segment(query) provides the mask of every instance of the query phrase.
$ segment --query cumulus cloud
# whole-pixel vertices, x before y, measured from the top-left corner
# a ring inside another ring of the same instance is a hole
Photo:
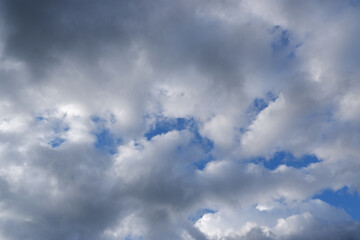
[[[359,215],[351,211],[353,206],[338,205],[320,199],[325,189],[336,191],[345,187],[351,191],[359,191],[360,99],[359,63],[360,3],[354,0],[302,1],[277,0],[270,3],[264,0],[178,1],[50,0],[5,0],[0,3],[0,237],[5,240],[32,239],[102,240],[133,239],[233,240],[238,239],[360,239]],[[292,155],[290,159],[280,159],[278,152]],[[309,163],[300,162],[308,156],[313,156]]]

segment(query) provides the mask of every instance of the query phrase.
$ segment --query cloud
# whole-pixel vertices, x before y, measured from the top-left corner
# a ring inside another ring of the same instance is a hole
[[[237,209],[236,214],[230,211],[218,212],[214,214],[207,214],[196,223],[197,227],[208,234],[209,239],[301,239],[305,237],[313,237],[317,239],[326,239],[353,238],[359,234],[359,223],[352,220],[343,210],[337,209],[319,200],[312,200],[304,202],[299,202],[285,203],[277,202],[272,209],[259,211],[252,207],[250,208]]]
[[[360,191],[359,172],[360,141],[359,108],[359,49],[357,41],[360,35],[359,7],[356,1],[298,1],[278,0],[271,3],[262,0],[222,1],[115,1],[111,0],[35,1],[10,0],[0,2],[0,238],[8,240],[27,239],[107,240],[124,239],[280,239],[355,239],[360,237],[360,227],[349,207],[337,208],[315,198],[326,189],[338,190],[346,187],[352,191]],[[293,156],[270,169],[268,163],[280,151]],[[294,167],[303,156],[313,156],[317,160],[301,167]]]

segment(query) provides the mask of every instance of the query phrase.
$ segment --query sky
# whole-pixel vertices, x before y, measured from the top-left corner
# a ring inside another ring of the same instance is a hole
[[[121,0],[1,0],[0,5],[0,240],[293,240],[314,239],[319,240],[360,239],[360,45],[360,0],[175,0]]]

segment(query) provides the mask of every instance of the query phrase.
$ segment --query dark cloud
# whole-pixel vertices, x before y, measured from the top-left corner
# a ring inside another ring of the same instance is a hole
[[[10,56],[25,62],[34,73],[43,73],[48,71],[53,65],[60,64],[64,59],[73,57],[81,59],[89,64],[96,64],[100,53],[106,49],[110,45],[114,45],[118,48],[126,48],[131,40],[133,34],[137,31],[140,26],[134,19],[140,20],[147,17],[146,6],[140,1],[106,1],[101,3],[97,1],[41,1],[21,1],[4,1],[2,4],[2,10],[5,16],[5,20],[7,33],[5,51]]]

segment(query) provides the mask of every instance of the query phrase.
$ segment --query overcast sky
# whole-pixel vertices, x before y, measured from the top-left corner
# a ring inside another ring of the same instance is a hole
[[[0,4],[0,240],[293,240],[314,239],[319,240],[360,239],[360,0],[153,0],[2,0]]]

